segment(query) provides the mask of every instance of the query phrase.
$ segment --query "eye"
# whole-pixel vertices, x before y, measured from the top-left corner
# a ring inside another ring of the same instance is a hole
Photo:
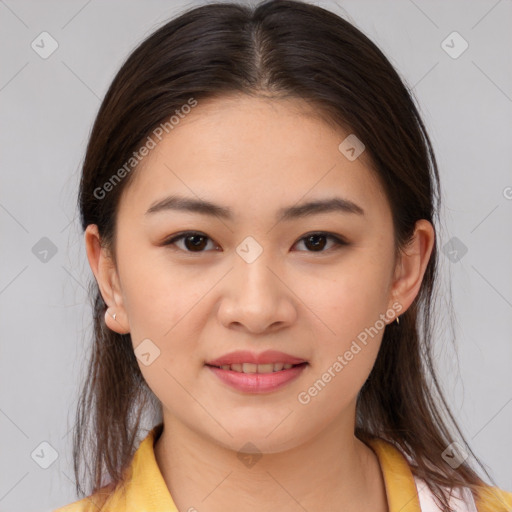
[[[322,232],[317,232],[313,233],[310,233],[301,238],[297,243],[304,242],[305,246],[313,249],[307,252],[327,252],[323,250],[325,248],[326,244],[325,240],[331,240],[333,243],[335,248],[342,246],[348,245],[348,243],[339,237],[328,233]],[[329,247],[333,249],[333,246]]]
[[[198,232],[189,231],[178,235],[166,240],[163,245],[176,245],[181,249],[187,252],[204,252],[203,250],[207,245],[206,240],[211,240],[208,236],[202,233]],[[183,241],[184,245],[184,248],[177,245],[177,243]]]
[[[208,245],[208,241],[213,244],[213,240],[203,233],[199,232],[189,231],[174,236],[166,240],[163,245],[168,246],[175,245],[180,249],[186,252],[197,252],[195,253],[205,252],[204,250]],[[323,232],[310,233],[301,238],[295,245],[303,242],[309,250],[306,252],[325,252],[326,240],[329,240],[334,244],[327,249],[348,245],[348,243],[338,236]],[[218,246],[214,245],[214,249],[218,251]],[[183,242],[182,246],[177,245],[179,242]]]

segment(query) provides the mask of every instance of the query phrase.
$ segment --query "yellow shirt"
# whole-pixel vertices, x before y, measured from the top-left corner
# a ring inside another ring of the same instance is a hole
[[[104,492],[99,491],[95,494],[55,510],[57,512],[178,512],[157,464],[154,452],[154,443],[161,432],[162,422],[154,427],[142,441],[136,451],[129,467],[123,495],[123,488],[116,488],[113,493],[106,485]],[[377,455],[384,478],[388,502],[389,512],[423,512],[437,509],[429,507],[424,497],[428,492],[417,486],[408,462],[399,450],[385,440],[375,439],[370,442],[371,447]],[[477,512],[507,512],[512,510],[512,493],[505,492],[493,487],[487,487],[488,496],[476,501]],[[474,510],[474,508],[461,508],[456,510]]]

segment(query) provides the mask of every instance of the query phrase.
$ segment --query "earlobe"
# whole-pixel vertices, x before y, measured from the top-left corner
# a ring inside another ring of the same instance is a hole
[[[420,289],[424,274],[431,256],[434,244],[435,236],[435,231],[431,223],[425,219],[421,219],[416,222],[414,234],[409,244],[401,251],[399,260],[396,267],[394,281],[392,287],[392,296],[394,301],[399,302],[402,307],[401,314],[403,314],[410,306],[416,297]]]
[[[114,308],[108,307],[105,313],[105,323],[109,329],[120,334],[126,334],[130,332],[126,327],[127,322],[124,313],[124,309],[120,315]]]
[[[99,289],[105,303],[107,304],[108,308],[105,312],[105,322],[108,328],[118,333],[123,334],[130,332],[126,313],[124,309],[119,282],[115,265],[107,249],[101,245],[100,236],[98,230],[97,225],[92,224],[87,226],[84,236],[85,238],[86,251],[89,264],[98,284]]]

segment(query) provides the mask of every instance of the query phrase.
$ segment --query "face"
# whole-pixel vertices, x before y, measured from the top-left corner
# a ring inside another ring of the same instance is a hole
[[[263,452],[277,452],[298,446],[335,424],[353,424],[356,398],[375,361],[386,324],[392,322],[405,304],[397,305],[393,290],[395,263],[392,219],[389,204],[364,154],[351,162],[337,147],[350,134],[326,124],[301,100],[270,100],[240,96],[201,102],[145,157],[122,196],[117,217],[115,250],[117,260],[115,305],[118,325],[130,333],[143,377],[162,404],[164,416],[180,423],[203,437],[236,450],[250,441]],[[245,365],[213,369],[209,364],[236,351],[249,351],[232,364],[260,361],[264,366]],[[168,196],[211,203],[220,207],[214,215],[207,209],[180,209]],[[338,199],[328,207],[299,208],[305,204]],[[278,364],[292,359],[303,364],[280,370]],[[265,351],[280,351],[266,359],[257,359]],[[262,373],[260,377],[242,374],[240,370]]]

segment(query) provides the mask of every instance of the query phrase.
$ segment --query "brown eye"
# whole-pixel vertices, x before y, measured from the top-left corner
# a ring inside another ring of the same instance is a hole
[[[208,245],[208,241],[212,241],[209,237],[201,233],[193,232],[186,232],[174,237],[173,237],[165,242],[164,245],[175,245],[181,249],[187,252],[204,252],[205,247]],[[177,245],[177,242],[180,242],[183,241],[183,246],[181,247]]]
[[[201,251],[207,244],[205,241],[207,237],[200,235],[189,235],[184,238],[184,243],[187,248],[193,251],[197,251],[195,250]]]
[[[327,244],[327,240],[331,240],[335,245],[328,248],[335,248],[339,246],[348,245],[345,241],[336,236],[326,233],[320,232],[318,233],[312,233],[305,236],[297,243],[303,242],[309,252],[328,252],[323,250]]]
[[[307,237],[303,240],[305,240],[306,247],[310,248],[315,251],[318,250],[323,250],[327,242],[326,241],[327,237],[323,235],[319,235],[315,234],[316,235],[311,235]]]

